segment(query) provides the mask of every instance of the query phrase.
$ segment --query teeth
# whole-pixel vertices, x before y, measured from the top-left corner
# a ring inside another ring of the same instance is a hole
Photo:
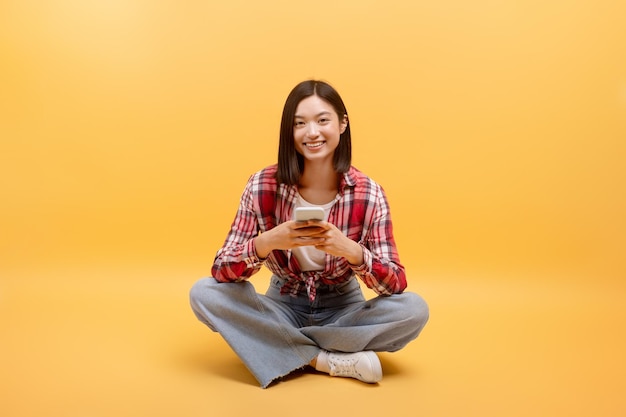
[[[305,145],[310,148],[316,148],[320,147],[325,143],[323,142],[318,142],[314,143],[306,143]]]

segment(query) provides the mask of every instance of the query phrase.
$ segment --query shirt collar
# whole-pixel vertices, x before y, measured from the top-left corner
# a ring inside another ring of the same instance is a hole
[[[346,187],[353,187],[355,186],[357,182],[356,171],[354,167],[350,167],[350,169],[345,173],[343,175],[342,179],[340,183],[340,190],[342,190]]]

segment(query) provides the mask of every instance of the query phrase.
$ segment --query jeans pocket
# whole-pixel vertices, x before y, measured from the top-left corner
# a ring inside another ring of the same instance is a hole
[[[277,276],[275,276],[275,275],[271,277],[271,281],[270,282],[272,287],[276,289],[280,290],[284,284],[285,281]]]
[[[334,291],[339,295],[343,295],[350,292],[354,290],[356,285],[358,287],[359,285],[356,279],[353,277],[347,281],[338,285],[334,287]]]

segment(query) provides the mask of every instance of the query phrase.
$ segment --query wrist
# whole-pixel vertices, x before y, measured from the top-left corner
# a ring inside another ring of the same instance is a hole
[[[267,258],[267,257],[271,251],[271,249],[268,244],[265,234],[260,234],[254,239],[255,249],[256,254],[258,258],[263,259]]]
[[[363,264],[364,260],[363,248],[358,243],[354,242],[353,248],[349,257],[345,257],[352,266],[359,266]]]

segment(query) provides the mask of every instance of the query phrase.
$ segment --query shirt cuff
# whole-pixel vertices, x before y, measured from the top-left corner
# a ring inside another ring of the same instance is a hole
[[[248,268],[252,268],[253,269],[259,266],[263,263],[264,259],[259,258],[256,252],[255,239],[250,239],[247,243],[244,250],[242,254],[242,258]]]
[[[371,272],[372,266],[372,253],[363,245],[359,243],[363,251],[363,263],[360,265],[350,265],[354,272],[360,275],[365,274]]]

